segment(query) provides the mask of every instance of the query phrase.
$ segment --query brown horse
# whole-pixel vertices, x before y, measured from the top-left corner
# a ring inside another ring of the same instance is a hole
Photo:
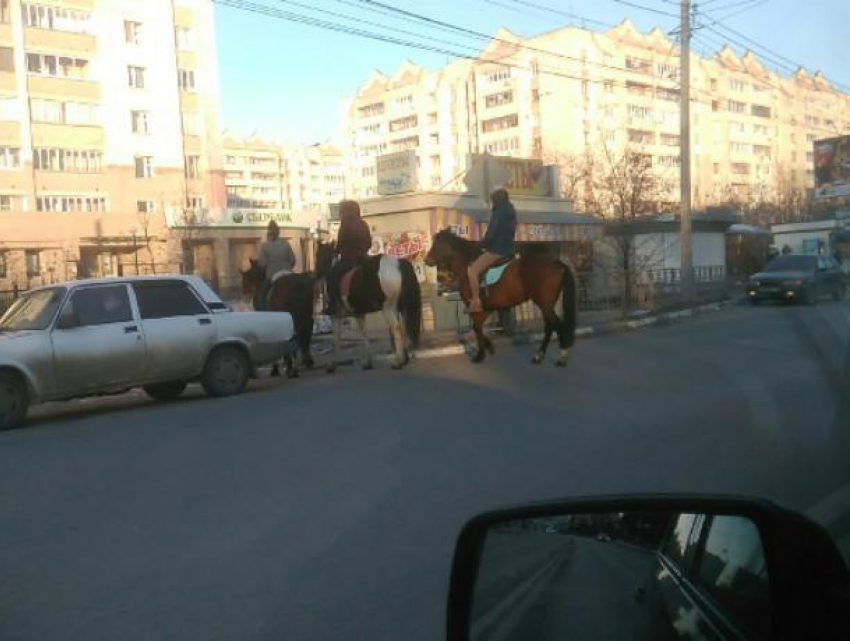
[[[287,312],[291,314],[302,363],[309,368],[313,367],[314,363],[310,350],[313,330],[313,307],[315,299],[315,277],[312,273],[288,274],[277,279],[269,292],[267,301],[258,300],[265,275],[263,268],[252,258],[249,268],[241,272],[243,294],[251,297],[254,309]],[[291,356],[287,356],[285,360],[287,376],[291,378],[298,375],[298,370]],[[274,377],[280,372],[276,363],[271,371]]]
[[[560,346],[560,354],[556,365],[564,367],[567,363],[570,349],[574,343],[577,315],[576,281],[573,269],[563,262],[544,256],[524,256],[511,262],[497,283],[487,287],[482,286],[483,312],[471,314],[478,344],[478,350],[472,360],[477,364],[483,361],[487,352],[494,353],[493,343],[483,334],[483,324],[492,311],[505,310],[530,300],[540,308],[545,322],[544,337],[532,361],[537,365],[542,362],[553,333],[557,333]],[[477,243],[465,239],[446,229],[436,234],[425,260],[428,265],[450,268],[459,283],[462,298],[468,305],[470,298],[468,267],[482,252]],[[562,298],[563,318],[559,317],[555,310],[558,298]]]

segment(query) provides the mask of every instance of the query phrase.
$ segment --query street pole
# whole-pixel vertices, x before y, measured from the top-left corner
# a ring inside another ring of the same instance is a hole
[[[680,196],[681,203],[680,214],[680,243],[681,253],[680,268],[682,297],[684,301],[691,301],[694,293],[691,233],[691,163],[690,128],[690,0],[681,0],[680,49]]]
[[[139,259],[138,254],[137,237],[135,229],[132,233],[133,241],[134,258],[135,268],[135,273],[138,277],[139,273]]]

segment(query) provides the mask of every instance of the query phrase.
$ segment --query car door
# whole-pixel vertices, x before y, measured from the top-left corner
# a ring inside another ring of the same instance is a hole
[[[217,339],[217,330],[213,316],[191,287],[184,281],[175,279],[143,281],[132,284],[140,314],[141,322],[148,348],[148,380],[169,380],[190,378],[200,374],[205,358]]]
[[[695,560],[690,581],[697,593],[702,611],[712,618],[717,627],[724,630],[724,636],[758,640],[772,638],[772,614],[769,577],[761,537],[756,524],[747,517],[715,515],[708,518]]]
[[[51,338],[58,395],[68,396],[120,388],[137,384],[142,380],[146,366],[146,345],[132,306],[127,284],[88,285],[74,289],[62,309],[51,331]]]

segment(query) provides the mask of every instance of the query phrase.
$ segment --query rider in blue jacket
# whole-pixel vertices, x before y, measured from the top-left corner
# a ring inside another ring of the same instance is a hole
[[[484,237],[480,243],[483,253],[468,267],[468,273],[471,292],[471,298],[469,311],[473,313],[482,311],[479,283],[480,276],[490,267],[505,257],[515,255],[515,244],[514,240],[517,227],[517,214],[506,189],[500,188],[491,194],[492,210],[491,218]]]

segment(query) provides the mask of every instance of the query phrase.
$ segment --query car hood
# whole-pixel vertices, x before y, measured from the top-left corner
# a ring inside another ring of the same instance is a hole
[[[786,271],[780,271],[760,272],[755,274],[750,277],[750,280],[754,280],[772,282],[778,282],[788,280],[795,280],[800,279],[805,280],[813,278],[813,272],[803,271],[796,271],[788,270]]]

